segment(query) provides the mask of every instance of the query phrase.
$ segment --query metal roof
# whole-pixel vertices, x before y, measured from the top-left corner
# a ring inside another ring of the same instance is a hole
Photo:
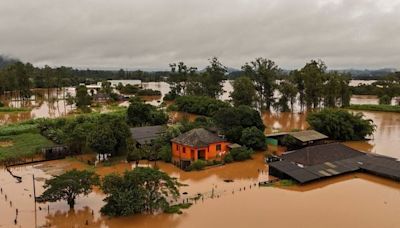
[[[319,140],[326,139],[329,137],[327,136],[314,130],[304,130],[306,131],[291,132],[287,133],[298,140],[302,142],[306,142]]]
[[[132,138],[137,142],[142,145],[151,143],[151,141],[157,139],[163,131],[164,131],[165,127],[164,125],[157,125],[155,126],[136,127],[130,129]]]

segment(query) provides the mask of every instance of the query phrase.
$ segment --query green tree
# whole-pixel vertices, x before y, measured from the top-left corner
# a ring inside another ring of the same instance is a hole
[[[111,95],[112,91],[113,91],[111,86],[111,82],[107,81],[103,81],[101,84],[101,91],[105,94],[109,96]]]
[[[277,109],[283,112],[287,112],[291,110],[293,111],[294,103],[295,103],[298,91],[295,85],[290,82],[291,81],[284,80],[279,84],[278,89],[280,93],[281,94],[279,99],[275,106],[276,108]],[[290,103],[290,108],[289,106]]]
[[[265,149],[266,145],[266,139],[264,134],[262,131],[255,127],[248,127],[250,128],[245,128],[242,132],[242,134],[240,140],[241,144],[253,149],[260,150]]]
[[[244,146],[237,148],[233,148],[225,158],[225,162],[229,163],[233,161],[242,161],[246,160],[251,159],[251,155],[253,154],[253,150]]]
[[[234,106],[238,106],[242,105],[253,106],[256,98],[256,91],[253,83],[250,78],[246,77],[239,77],[232,83],[233,89],[233,90],[230,95],[232,99]]]
[[[367,136],[372,134],[375,130],[375,126],[371,119],[364,119],[362,113],[358,113],[354,114],[344,110],[338,109],[324,109],[319,112],[310,113],[307,118],[307,121],[312,128],[328,136],[332,139],[339,140],[362,140]]]
[[[218,98],[224,92],[223,89],[223,82],[226,78],[225,73],[227,72],[227,68],[219,61],[217,57],[214,57],[210,59],[210,65],[206,67],[206,71],[203,73],[201,81],[204,92],[204,95],[208,96],[212,98]]]
[[[136,147],[136,144],[130,138],[128,139],[127,140],[127,161],[130,162],[134,161],[136,165],[136,167],[138,167],[140,160],[144,158],[145,154],[145,152],[143,149]]]
[[[114,154],[115,152],[115,148],[117,145],[117,141],[114,136],[113,132],[110,126],[105,125],[105,126],[98,125],[94,130],[89,133],[88,138],[88,143],[89,147],[93,149],[96,152],[100,154]]]
[[[274,92],[276,88],[276,80],[280,72],[279,67],[271,60],[263,58],[258,58],[250,63],[246,63],[242,68],[245,75],[251,78],[254,82],[260,104],[259,105],[262,110],[267,109],[268,111],[273,104],[274,102]]]
[[[92,97],[87,93],[87,87],[83,85],[81,85],[76,88],[76,106],[79,108],[84,110],[87,109],[90,104],[91,106],[92,101]]]
[[[54,177],[46,181],[44,186],[45,190],[42,195],[36,199],[40,202],[55,202],[61,200],[66,200],[71,209],[74,208],[76,197],[80,195],[88,195],[92,190],[92,185],[99,185],[99,177],[94,173],[86,170],[80,171],[73,169],[62,174]]]
[[[151,168],[138,167],[133,170],[125,172],[123,176],[121,176],[114,174],[108,175],[103,179],[102,190],[108,196],[103,200],[107,203],[100,209],[102,213],[109,216],[124,216],[142,213],[152,213],[165,210],[170,206],[168,202],[171,198],[174,199],[179,195],[179,184],[176,179],[169,176],[165,173]]]
[[[391,97],[387,95],[382,95],[384,96],[380,96],[379,99],[379,104],[381,104],[390,105],[391,103],[392,98]]]

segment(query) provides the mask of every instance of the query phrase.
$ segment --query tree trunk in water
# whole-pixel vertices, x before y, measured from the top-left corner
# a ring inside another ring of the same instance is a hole
[[[69,205],[71,210],[74,209],[75,201],[75,199],[68,199],[68,205]]]

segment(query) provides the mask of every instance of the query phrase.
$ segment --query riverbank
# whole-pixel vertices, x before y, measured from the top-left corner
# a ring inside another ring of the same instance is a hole
[[[379,105],[371,104],[352,104],[354,105],[350,105],[348,109],[354,110],[369,111],[374,111],[389,112],[393,112],[400,113],[400,105],[394,106],[396,105],[385,105],[377,104]]]

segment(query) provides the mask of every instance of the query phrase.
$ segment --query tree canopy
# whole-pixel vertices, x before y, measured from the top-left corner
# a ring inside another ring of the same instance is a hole
[[[355,114],[344,110],[336,109],[324,109],[319,112],[310,113],[307,118],[307,121],[312,128],[328,136],[332,139],[341,140],[362,140],[367,136],[372,134],[375,130],[375,126],[372,121],[368,119],[364,119],[362,113],[357,113]]]
[[[169,207],[169,199],[175,199],[179,194],[179,184],[176,179],[169,176],[165,173],[155,169],[142,167],[138,167],[133,170],[125,172],[122,176],[115,174],[108,175],[103,179],[102,190],[107,196],[104,200],[106,204],[101,209],[102,213],[109,216],[123,216],[142,213],[152,213],[165,210]]]
[[[36,199],[40,202],[55,202],[61,200],[66,200],[71,209],[74,208],[76,197],[80,195],[88,195],[92,190],[92,185],[99,185],[99,177],[94,173],[86,170],[80,171],[73,169],[62,174],[54,177],[46,181],[44,186],[45,190],[42,195]]]

